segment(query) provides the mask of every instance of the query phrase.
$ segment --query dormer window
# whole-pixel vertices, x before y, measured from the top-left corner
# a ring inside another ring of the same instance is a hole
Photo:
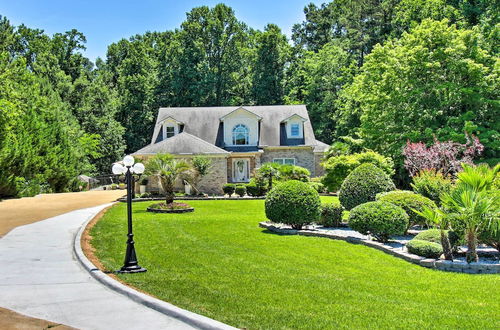
[[[295,124],[291,124],[291,136],[294,137],[299,137],[300,135],[300,125],[297,123],[293,123]]]
[[[175,127],[173,126],[166,126],[166,138],[169,138],[174,136],[175,134]]]
[[[249,143],[249,132],[248,127],[242,124],[237,124],[233,129],[233,133],[232,131],[233,136],[232,139],[233,145],[248,145]]]

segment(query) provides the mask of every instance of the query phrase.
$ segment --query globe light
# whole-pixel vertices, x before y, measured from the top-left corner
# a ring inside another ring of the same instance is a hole
[[[134,173],[141,174],[143,174],[144,173],[145,167],[142,163],[135,163],[133,167],[133,169]]]
[[[132,166],[134,163],[134,158],[132,156],[128,155],[126,156],[125,156],[123,160],[123,164],[128,167]]]
[[[116,175],[118,175],[123,174],[126,170],[126,168],[120,164],[119,163],[115,163],[112,167],[112,173]]]

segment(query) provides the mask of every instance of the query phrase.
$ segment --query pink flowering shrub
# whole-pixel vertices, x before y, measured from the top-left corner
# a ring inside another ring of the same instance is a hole
[[[472,164],[472,160],[483,152],[484,147],[476,136],[472,135],[466,135],[467,140],[465,144],[450,141],[440,142],[435,137],[434,144],[428,147],[423,142],[413,143],[408,141],[403,151],[404,161],[404,165],[412,177],[423,170],[436,170],[446,176],[450,175],[454,175],[461,170],[461,163]]]

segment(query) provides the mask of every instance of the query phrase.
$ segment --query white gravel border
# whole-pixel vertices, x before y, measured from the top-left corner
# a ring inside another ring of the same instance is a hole
[[[87,225],[95,217],[92,217],[81,226],[77,234],[75,235],[73,247],[74,253],[77,259],[81,264],[95,279],[109,288],[117,292],[126,296],[134,301],[159,312],[182,321],[193,326],[203,329],[238,329],[223,323],[178,307],[169,303],[142,293],[127,286],[105,274],[94,265],[83,253],[81,245],[81,239]]]

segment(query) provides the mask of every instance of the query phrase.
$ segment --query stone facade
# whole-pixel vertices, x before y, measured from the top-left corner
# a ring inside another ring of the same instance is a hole
[[[322,152],[320,153],[314,153],[315,172],[315,175],[313,175],[317,177],[320,176],[324,176],[325,174],[325,170],[321,163],[322,162],[324,157],[324,153]]]
[[[309,170],[312,177],[318,176],[316,173],[316,161],[315,156],[311,148],[295,148],[291,147],[288,149],[283,149],[279,148],[273,149],[264,149],[264,153],[261,157],[261,163],[272,162],[276,158],[295,158],[295,165],[303,167]]]

